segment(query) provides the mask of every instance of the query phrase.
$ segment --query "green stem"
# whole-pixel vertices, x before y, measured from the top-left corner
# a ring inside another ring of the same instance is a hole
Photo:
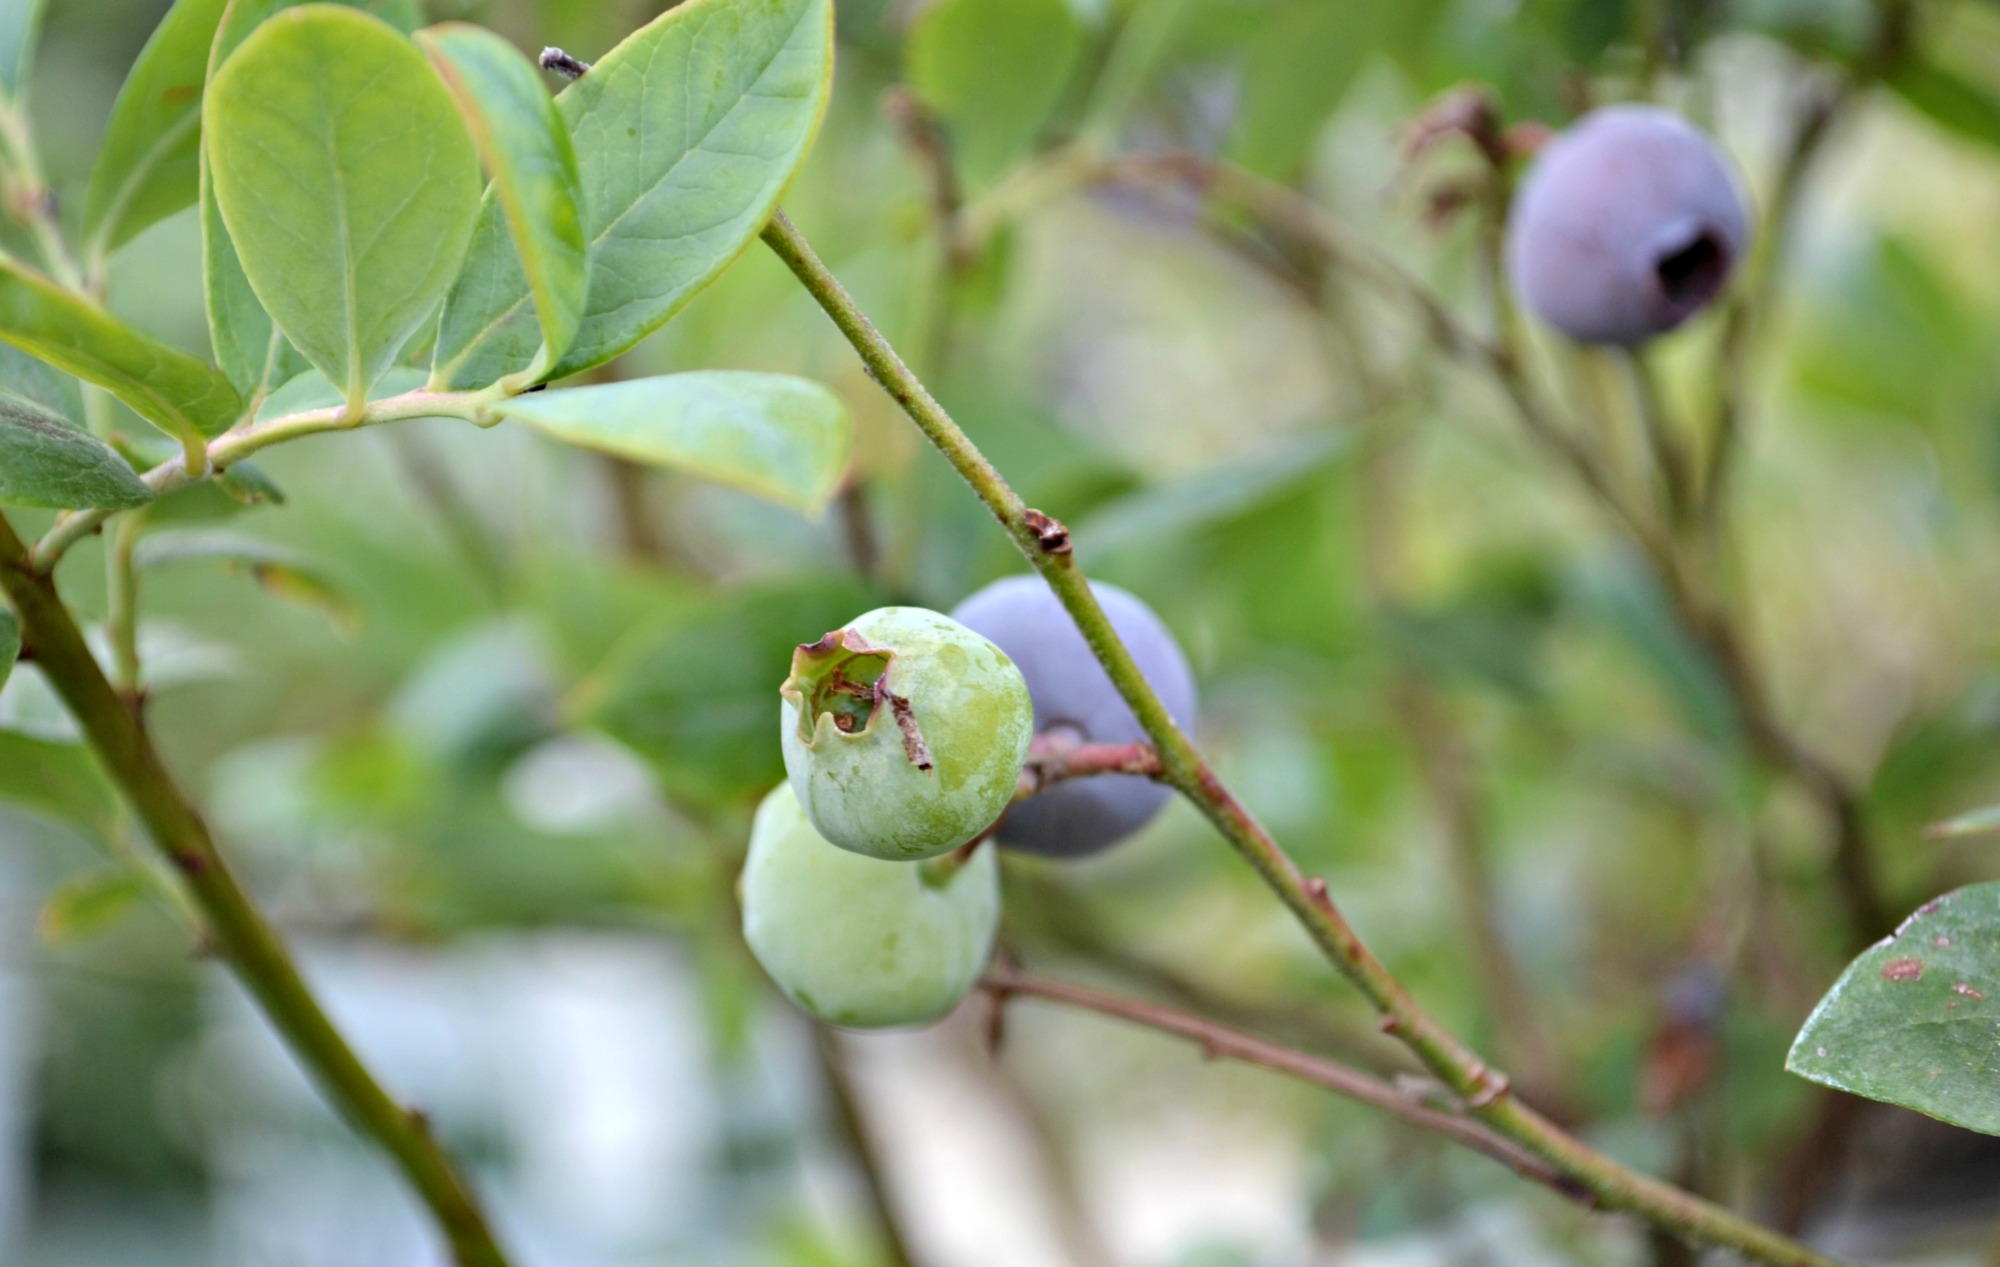
[[[864,1189],[882,1239],[883,1260],[887,1267],[915,1267],[917,1260],[912,1253],[897,1212],[884,1159],[872,1133],[837,1034],[831,1027],[816,1022],[813,1027],[814,1046],[832,1109],[832,1123],[862,1177]]]
[[[52,276],[75,291],[90,293],[85,277],[67,246],[55,214],[53,195],[48,186],[31,128],[15,103],[0,98],[0,145],[4,145],[12,175],[16,181],[12,210],[30,232]]]
[[[1637,349],[1621,349],[1617,357],[1626,376],[1631,397],[1662,490],[1670,522],[1678,528],[1687,525],[1697,513],[1694,462],[1674,429],[1661,395],[1658,381],[1648,360]]]
[[[1633,1213],[1702,1243],[1732,1249],[1777,1267],[1831,1267],[1834,1261],[1712,1203],[1627,1168],[1597,1153],[1509,1094],[1508,1082],[1424,1011],[1345,920],[1321,880],[1307,878],[1253,815],[1238,801],[1171,717],[1107,619],[1078,567],[1062,525],[1027,507],[885,340],[783,213],[777,212],[763,234],[766,244],[786,263],[856,350],[868,370],[958,471],[1057,595],[1158,751],[1165,780],[1193,802],[1288,907],[1317,945],[1381,1015],[1383,1027],[1400,1039],[1481,1121],[1590,1191],[1601,1206]]]
[[[222,855],[201,816],[176,785],[153,742],[138,705],[119,696],[93,656],[51,579],[31,566],[28,553],[4,516],[0,516],[0,588],[12,603],[37,664],[66,703],[103,764],[147,828],[156,848],[180,874],[212,941],[328,1099],[360,1131],[377,1141],[391,1156],[440,1224],[459,1267],[506,1267],[506,1259],[489,1230],[474,1195],[433,1138],[423,1114],[397,1104],[363,1064],[312,994],[278,935],[253,904]]]
[[[1737,618],[1714,600],[1686,561],[1672,533],[1621,491],[1616,474],[1602,453],[1546,403],[1530,379],[1515,323],[1503,321],[1491,342],[1469,331],[1425,284],[1333,216],[1294,191],[1223,164],[1192,156],[1172,155],[1145,160],[1129,160],[1104,170],[1107,177],[1178,175],[1313,244],[1329,264],[1345,267],[1370,285],[1415,307],[1438,348],[1493,377],[1529,438],[1572,475],[1594,504],[1610,517],[1644,555],[1667,594],[1679,623],[1720,670],[1752,747],[1763,764],[1798,783],[1820,805],[1834,831],[1833,873],[1850,925],[1850,942],[1858,949],[1883,934],[1890,925],[1859,788],[1783,726],[1737,628]]]
[[[500,394],[492,389],[470,392],[437,392],[421,389],[369,402],[358,416],[351,415],[345,405],[298,412],[262,422],[241,423],[208,443],[201,473],[191,474],[185,456],[177,457],[145,473],[144,482],[157,496],[196,483],[207,472],[219,471],[269,446],[311,435],[425,417],[454,417],[484,425],[488,419],[483,407]],[[71,546],[94,531],[116,512],[101,509],[65,513],[36,545],[31,555],[34,570],[47,574]]]
[[[141,670],[138,646],[137,577],[134,555],[139,535],[140,516],[133,515],[120,520],[112,533],[107,561],[107,610],[106,623],[113,659],[113,679],[120,695],[129,702],[141,699]]]

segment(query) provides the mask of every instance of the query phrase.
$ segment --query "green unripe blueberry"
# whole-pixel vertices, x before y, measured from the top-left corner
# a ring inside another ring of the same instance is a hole
[[[1011,803],[1033,734],[1033,706],[1023,676],[1014,663],[989,640],[939,613],[920,608],[890,607],[869,612],[816,642],[798,647],[790,676],[781,687],[783,754],[791,788],[805,814],[827,841],[869,857],[905,861],[932,857],[967,843],[993,824]]]
[[[934,885],[919,864],[880,861],[832,846],[808,822],[788,784],[767,795],[757,813],[740,887],[744,934],[756,958],[787,996],[810,1014],[832,1024],[853,1028],[880,1028],[928,1023],[946,1015],[971,989],[987,961],[998,926],[1000,898],[996,850],[984,846],[948,878]]]

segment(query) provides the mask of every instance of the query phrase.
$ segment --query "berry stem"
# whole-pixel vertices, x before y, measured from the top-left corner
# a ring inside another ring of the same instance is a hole
[[[1079,778],[1113,774],[1136,775],[1163,782],[1164,770],[1157,750],[1149,743],[1105,744],[1083,743],[1045,736],[1034,739],[1015,800],[1021,800],[1055,784]]]
[[[945,889],[956,876],[976,855],[979,849],[992,837],[996,823],[965,844],[938,856],[925,859],[917,863],[920,877],[926,885],[934,889]]]
[[[1835,1261],[1720,1206],[1630,1169],[1590,1148],[1508,1093],[1508,1082],[1426,1012],[1360,938],[1332,900],[1323,881],[1307,878],[1256,818],[1235,798],[1168,713],[1116,633],[1078,568],[1070,540],[1049,517],[1030,510],[878,331],[783,212],[776,212],[762,235],[853,346],[869,372],[957,470],[1055,592],[1158,750],[1164,780],[1194,802],[1293,913],[1317,945],[1381,1015],[1383,1027],[1402,1041],[1482,1122],[1590,1193],[1604,1208],[1627,1211],[1693,1241],[1731,1249],[1778,1267],[1831,1267]]]

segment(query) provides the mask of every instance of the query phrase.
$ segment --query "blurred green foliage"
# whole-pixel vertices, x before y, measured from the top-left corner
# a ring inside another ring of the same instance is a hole
[[[841,0],[836,95],[787,211],[1024,497],[1072,526],[1086,570],[1142,594],[1184,641],[1205,692],[1201,738],[1227,776],[1426,1003],[1483,1049],[1515,1061],[1519,1020],[1490,1006],[1453,883],[1455,814],[1477,821],[1498,927],[1531,983],[1556,1104],[1617,1155],[1747,1193],[1784,1165],[1814,1107],[1813,1089],[1780,1071],[1786,1042],[1844,962],[1824,821],[1752,755],[1725,685],[1616,532],[1514,430],[1490,385],[1443,358],[1408,314],[1282,240],[1205,209],[1184,189],[1065,179],[1067,157],[1188,151],[1230,159],[1335,211],[1477,322],[1485,309],[1478,217],[1450,197],[1473,157],[1460,140],[1408,157],[1411,120],[1451,87],[1486,84],[1505,122],[1560,124],[1597,100],[1654,96],[1715,128],[1768,208],[1801,105],[1871,65],[1876,3],[1365,0]],[[730,891],[751,807],[780,776],[775,689],[792,646],[888,601],[943,607],[1022,563],[957,478],[900,417],[781,266],[757,248],[613,368],[622,377],[719,368],[794,372],[829,384],[857,419],[851,485],[812,519],[730,490],[557,446],[529,429],[426,422],[305,440],[154,504],[142,596],[150,715],[173,764],[288,928],[319,943],[438,956],[578,929],[665,940],[693,964],[705,1075],[727,1107],[707,1262],[874,1262],[810,1196],[759,1166],[807,1168],[826,1116],[809,1096],[773,1106],[750,1092],[771,1028],[794,1025],[737,945]],[[2000,14],[1988,5],[1922,0],[1891,74],[1862,82],[1805,183],[1770,306],[1757,315],[1724,573],[1782,716],[1867,791],[1865,810],[1896,910],[1996,871],[1990,839],[1923,840],[1925,825],[2000,799],[2000,592],[1992,545],[2000,528]],[[48,937],[22,957],[39,999],[32,1135],[39,1204],[16,1228],[23,1261],[59,1263],[65,1191],[141,1194],[221,1181],[203,1109],[151,1091],[215,1040],[184,945],[155,902],[134,902],[133,832],[28,660],[0,693],[0,832]],[[1086,1181],[1108,1240],[1160,1263],[1266,1262],[1290,1247],[1448,1232],[1470,1205],[1508,1200],[1504,1246],[1575,1262],[1627,1261],[1616,1233],[1345,1104],[1190,1064],[1172,1047],[1081,1020],[1030,1013],[1012,1019],[1005,1058],[1056,1157],[1137,1183],[1133,1153],[1165,1148],[1194,1174],[1269,1144],[1282,1236],[1251,1219],[1147,1242],[1142,1215]],[[1156,994],[1343,1057],[1394,1068],[1362,1009],[1197,815],[1179,806],[1139,842],[1074,867],[1008,858],[1008,947],[1031,966]],[[27,100],[72,225],[116,89],[162,9],[139,0],[52,0]],[[206,351],[197,222],[186,210],[147,227],[112,259],[108,304],[136,328],[190,354]],[[591,0],[434,0],[427,10],[594,59],[658,7]],[[1592,358],[1536,342],[1549,388],[1636,454],[1616,376]],[[1672,337],[1656,359],[1681,417],[1708,418],[1719,313]],[[1721,974],[1727,1002],[1692,1027],[1705,1065],[1676,1083],[1674,984],[1691,964]],[[1444,726],[1467,802],[1442,804],[1410,706],[1413,688]],[[59,580],[82,615],[103,616],[103,549],[92,541],[65,559]],[[0,380],[80,419],[75,387],[0,349]],[[882,103],[895,86],[914,89],[930,139]],[[950,163],[959,218],[940,223],[939,163]],[[172,453],[158,435],[124,442],[141,467]],[[0,3],[0,89],[13,39]]]

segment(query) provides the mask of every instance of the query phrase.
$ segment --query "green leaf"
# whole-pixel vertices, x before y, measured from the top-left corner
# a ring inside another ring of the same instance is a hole
[[[906,74],[913,87],[949,126],[957,164],[973,184],[989,185],[1031,147],[1066,93],[1084,51],[1086,34],[1068,0],[940,0],[924,8],[910,31],[905,53]]]
[[[276,14],[298,6],[300,0],[230,0],[217,30],[209,61],[209,72],[211,76],[227,57],[260,25]],[[412,33],[425,22],[415,0],[333,0],[333,2],[378,17],[404,34]]]
[[[142,416],[187,446],[225,430],[239,418],[244,404],[227,378],[212,366],[173,349],[129,327],[96,304],[11,259],[0,257],[0,339],[72,374],[103,387]]]
[[[349,633],[359,626],[360,609],[355,599],[301,554],[268,542],[227,531],[189,531],[151,534],[140,542],[134,554],[134,566],[143,571],[190,562],[216,562],[246,574],[272,594],[318,609]]]
[[[204,151],[201,176],[201,205],[205,296],[212,344],[217,360],[233,383],[247,396],[269,393],[308,368],[305,360],[273,322],[253,290],[215,201],[207,159]],[[210,52],[210,76],[260,23],[294,5],[294,0],[229,0]],[[409,0],[344,0],[350,7],[374,14],[407,33],[421,24],[421,16]]]
[[[445,89],[424,56],[388,24],[351,9],[318,3],[284,11],[265,21],[224,61],[212,80],[205,107],[206,149],[216,202],[253,291],[291,343],[357,406],[444,294],[463,254],[478,210],[477,157]]]
[[[544,347],[529,371],[531,378],[555,363],[570,344],[582,319],[588,278],[588,252],[582,217],[583,187],[569,133],[534,66],[506,41],[477,27],[453,23],[420,34],[419,43],[432,58],[454,96],[492,181],[487,200],[501,207],[539,319]]]
[[[76,378],[11,345],[0,341],[0,391],[32,401],[73,426],[79,426],[74,420],[82,416],[84,408],[81,387]]]
[[[60,884],[44,902],[37,920],[37,932],[43,942],[52,945],[71,943],[105,932],[147,896],[148,890],[142,878],[127,868],[90,871],[72,877]]]
[[[10,611],[0,607],[0,688],[4,686],[18,658],[22,643],[18,618]]]
[[[0,0],[0,93],[18,103],[25,99],[27,82],[44,6],[41,0]]]
[[[664,323],[728,266],[756,238],[810,146],[826,105],[833,64],[831,0],[688,0],[624,40],[556,99],[573,138],[582,179],[591,273],[585,311],[576,339],[548,377],[562,377],[610,360]],[[440,323],[433,382],[455,388],[483,386],[528,367],[541,343],[525,277],[494,205],[488,205]]]
[[[78,825],[102,839],[110,839],[117,831],[120,811],[116,793],[87,747],[77,743],[36,738],[17,732],[0,730],[0,800],[39,814]]]
[[[145,504],[153,495],[130,466],[105,443],[31,401],[0,393],[0,502],[60,509],[123,509]]]
[[[1947,129],[1990,146],[2000,146],[2000,105],[1989,92],[1974,82],[1934,63],[1914,61],[1907,63],[1889,78],[1888,83],[1909,105]]]
[[[218,362],[233,384],[249,398],[264,394],[307,369],[306,363],[267,314],[244,272],[217,207],[204,156],[201,197],[201,224],[204,260],[204,291],[212,345]]]
[[[118,95],[86,190],[83,226],[86,255],[100,259],[149,225],[192,204],[198,195],[201,99],[209,52],[227,0],[177,0],[141,52]]]
[[[1805,1078],[1868,1098],[1906,1107],[1972,1130],[2000,1135],[2000,1087],[1996,1087],[1990,1060],[2000,1043],[2000,882],[1966,886],[1924,905],[1888,938],[1857,957],[1813,1012],[1791,1048],[1785,1067]]]
[[[2000,806],[1988,806],[1956,816],[1948,820],[1931,825],[1926,830],[1926,836],[1935,839],[1944,839],[2000,832]]]
[[[539,392],[511,398],[493,406],[500,415],[518,419],[565,443],[610,452],[648,464],[682,469],[813,514],[825,505],[846,466],[853,422],[842,400],[820,384],[793,376],[735,371],[701,371],[629,381]]]

